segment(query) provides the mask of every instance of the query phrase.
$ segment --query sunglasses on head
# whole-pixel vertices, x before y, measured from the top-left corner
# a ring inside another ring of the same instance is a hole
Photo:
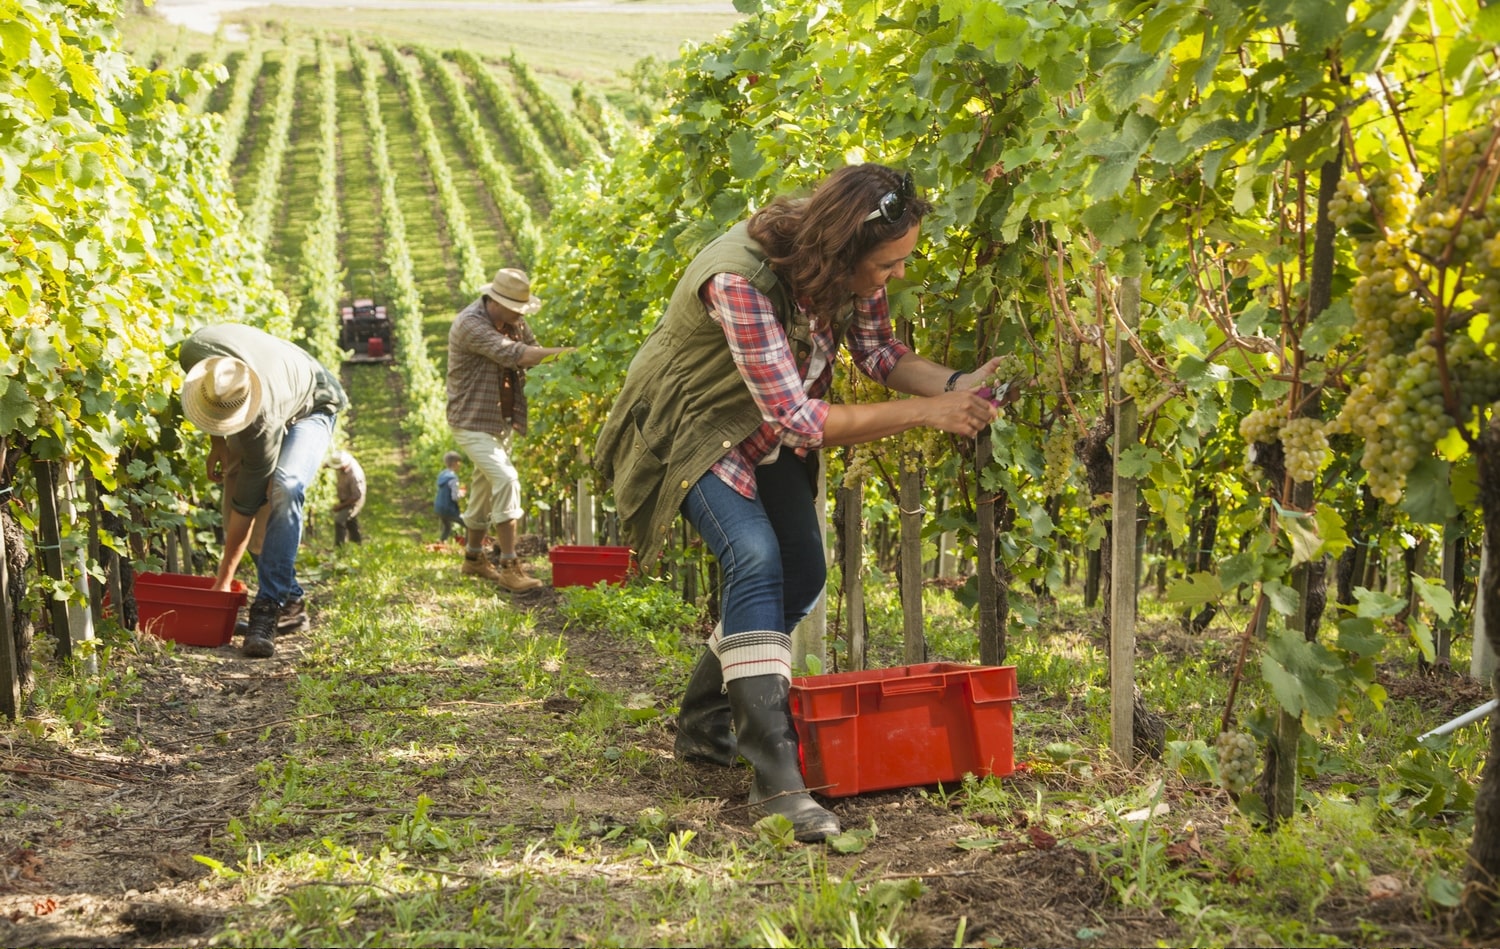
[[[908,200],[915,197],[915,187],[911,172],[906,172],[902,176],[896,190],[886,193],[880,200],[877,208],[864,218],[865,222],[873,221],[879,216],[891,223],[898,223],[905,214]]]

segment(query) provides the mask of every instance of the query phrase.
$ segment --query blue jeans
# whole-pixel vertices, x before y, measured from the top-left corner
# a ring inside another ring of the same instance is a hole
[[[689,491],[681,507],[685,517],[696,528],[720,564],[722,575],[721,613],[724,639],[748,631],[773,631],[789,634],[816,604],[826,585],[826,562],[808,463],[784,446],[777,461],[756,469],[758,498],[748,500],[709,471]]]
[[[327,453],[336,421],[333,415],[318,413],[299,420],[288,429],[283,439],[276,466],[267,486],[268,511],[264,538],[259,555],[254,558],[258,577],[257,599],[272,599],[280,606],[305,594],[295,577],[295,561],[302,535],[304,499],[307,487],[314,482]]]

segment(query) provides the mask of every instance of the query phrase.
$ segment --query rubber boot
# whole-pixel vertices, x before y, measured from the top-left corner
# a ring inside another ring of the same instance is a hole
[[[674,755],[678,760],[703,762],[728,767],[734,765],[737,759],[736,743],[729,698],[725,692],[720,660],[712,648],[705,648],[692,672],[678,713],[677,732],[674,744]]]
[[[800,769],[799,743],[789,707],[790,680],[777,673],[730,680],[727,687],[739,752],[755,769],[748,801],[768,813],[780,814],[791,820],[798,841],[815,842],[840,833],[838,818],[816,803],[806,790]]]

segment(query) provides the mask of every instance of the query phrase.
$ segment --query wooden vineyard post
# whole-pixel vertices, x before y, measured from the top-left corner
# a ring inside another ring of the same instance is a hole
[[[20,669],[11,621],[12,611],[9,599],[9,562],[7,546],[3,530],[0,530],[0,712],[14,722],[19,716],[21,699],[20,688]],[[0,438],[0,470],[3,470],[7,446]]]
[[[590,489],[590,480],[581,474],[576,481],[575,496],[575,543],[586,546],[595,544],[595,501]],[[579,446],[580,459],[586,461],[584,448]]]
[[[1111,555],[1113,575],[1110,590],[1110,642],[1111,748],[1118,759],[1128,767],[1133,765],[1134,745],[1134,658],[1138,561],[1135,555],[1138,530],[1138,487],[1136,479],[1120,475],[1120,458],[1123,451],[1136,445],[1139,439],[1138,409],[1134,400],[1125,394],[1120,380],[1123,367],[1135,357],[1131,340],[1138,325],[1140,296],[1140,277],[1126,277],[1121,282],[1120,305],[1121,326],[1116,346],[1117,362],[1113,386],[1115,428]]]
[[[921,470],[919,453],[902,450],[899,476],[900,570],[900,597],[902,605],[904,638],[904,662],[909,665],[924,662],[926,652],[922,598],[923,576],[921,556],[921,530],[924,511],[921,501]]]
[[[791,634],[792,662],[794,671],[809,666],[808,657],[815,657],[819,669],[826,668],[827,600],[826,591],[818,599],[812,610],[795,628]],[[823,452],[818,452],[819,465],[815,498],[816,518],[820,528],[820,548],[827,564],[828,559],[828,516],[826,485],[826,466]]]
[[[57,462],[34,461],[34,469],[38,491],[38,516],[39,550],[46,575],[55,581],[61,581],[63,576],[57,496]],[[72,643],[66,603],[49,598],[49,609],[55,641],[55,655],[60,659],[69,659],[72,655]]]
[[[84,472],[85,495],[88,507],[87,513],[88,533],[87,556],[92,562],[99,564],[103,562],[100,537],[101,524],[100,520],[98,487],[91,471],[85,467]],[[104,584],[85,571],[88,594],[88,599],[92,621],[96,626],[103,621]],[[118,605],[120,599],[116,597],[112,602]]]
[[[182,573],[178,550],[180,537],[175,530],[168,528],[164,536],[165,558],[165,565],[167,573]]]
[[[95,618],[92,608],[94,596],[88,569],[88,544],[75,545],[76,557],[73,585],[76,595],[86,603],[82,610],[65,604],[69,636],[73,644],[95,640]],[[63,479],[59,496],[59,521],[65,518],[75,538],[81,529],[78,507],[78,481],[71,462],[62,464]],[[85,669],[90,675],[97,672],[97,656],[91,649],[84,654]]]
[[[863,492],[863,478],[857,478],[849,485],[838,489],[842,519],[842,545],[840,553],[846,618],[845,625],[848,650],[848,672],[866,669],[865,608],[863,593],[863,566],[864,524],[862,504]]]
[[[994,666],[1004,662],[1006,647],[1000,613],[1001,590],[996,567],[996,542],[997,526],[996,507],[999,491],[987,491],[983,486],[982,479],[976,475],[976,572],[978,603],[978,630],[979,656],[981,665]],[[979,435],[976,446],[976,473],[986,471],[993,459],[993,447],[991,431],[987,426]]]

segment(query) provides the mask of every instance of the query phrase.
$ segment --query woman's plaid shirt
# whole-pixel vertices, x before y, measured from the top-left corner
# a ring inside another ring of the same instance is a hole
[[[727,452],[711,469],[724,482],[746,498],[756,498],[755,467],[779,445],[789,446],[802,455],[821,446],[829,404],[823,398],[829,391],[839,343],[827,327],[812,333],[814,351],[824,359],[816,378],[803,382],[815,355],[799,364],[769,298],[737,274],[719,273],[704,284],[699,293],[712,318],[723,327],[734,361],[765,420],[753,434]],[[883,384],[899,360],[912,350],[893,336],[886,292],[882,288],[875,296],[855,299],[855,315],[844,337],[856,366],[868,377]]]

